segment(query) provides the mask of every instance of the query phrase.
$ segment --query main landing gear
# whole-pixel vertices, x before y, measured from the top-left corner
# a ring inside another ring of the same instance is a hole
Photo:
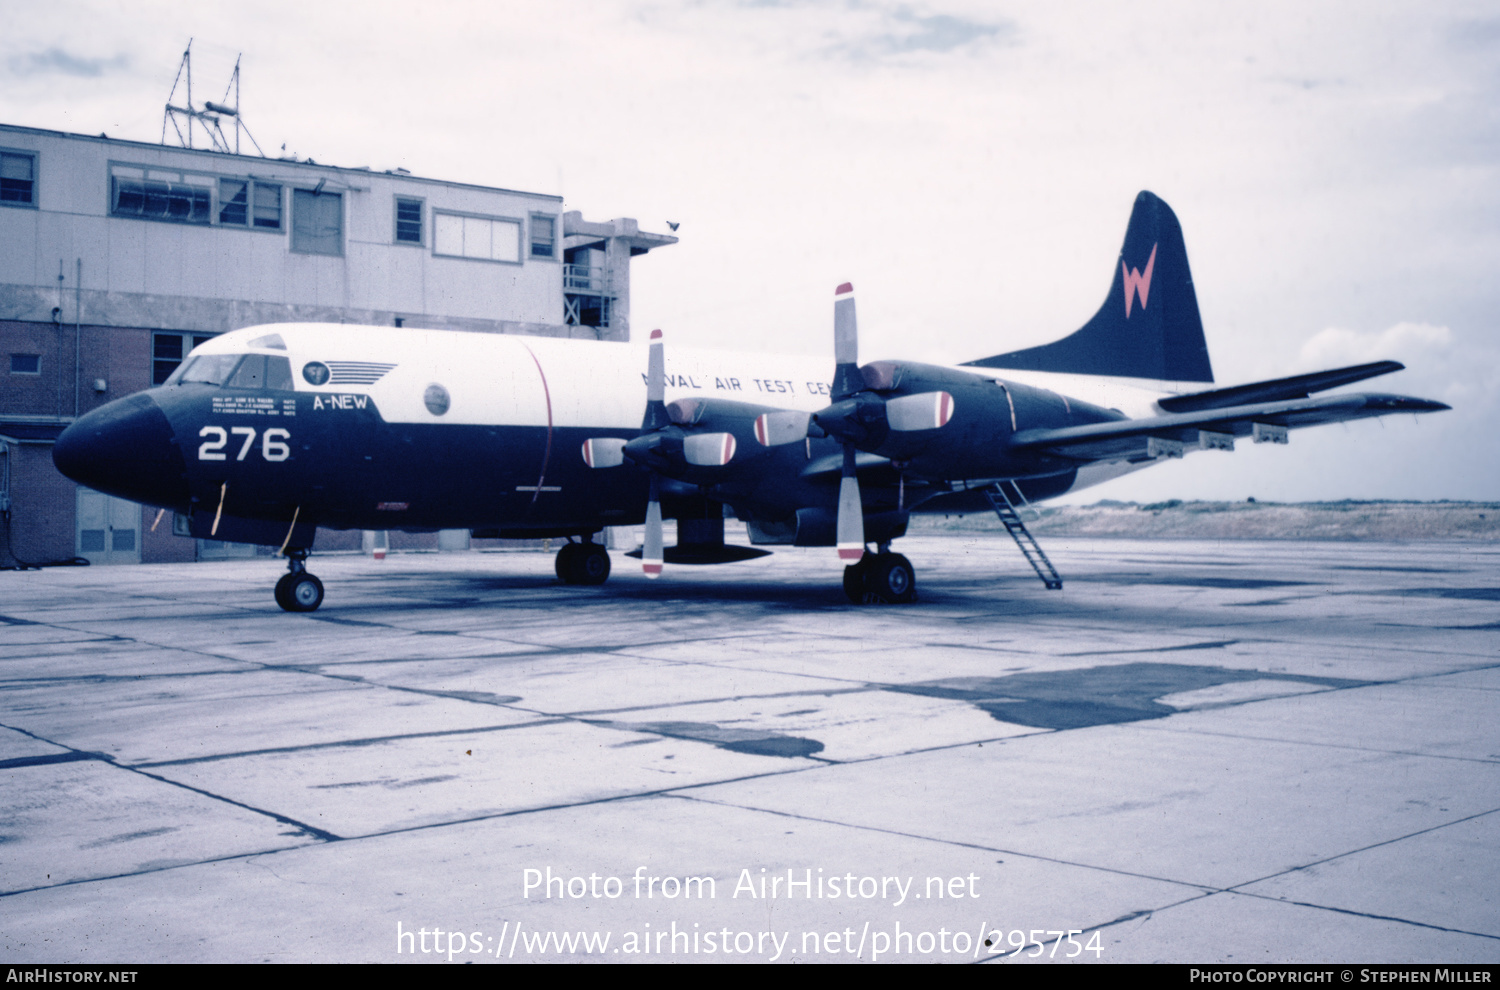
[[[567,584],[596,586],[604,583],[609,576],[611,569],[610,559],[606,547],[595,543],[590,538],[581,543],[568,542],[561,548],[556,557],[555,567],[558,578]]]
[[[914,571],[908,559],[901,554],[890,552],[888,544],[882,544],[878,553],[865,555],[858,563],[845,567],[843,582],[845,592],[850,601],[856,604],[905,604],[916,600]]]
[[[285,552],[288,559],[288,571],[275,585],[274,596],[277,603],[282,609],[291,612],[312,612],[321,605],[324,595],[323,585],[318,578],[306,570],[305,562],[309,554],[308,550],[300,548],[288,548]]]

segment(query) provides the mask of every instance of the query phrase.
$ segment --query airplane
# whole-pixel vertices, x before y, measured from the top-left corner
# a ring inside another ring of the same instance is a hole
[[[276,547],[289,563],[273,594],[287,612],[312,612],[324,601],[323,583],[305,568],[317,528],[422,531],[468,528],[475,537],[564,538],[554,569],[566,584],[599,585],[611,574],[610,555],[596,539],[605,527],[643,525],[642,568],[656,578],[667,564],[718,564],[765,556],[767,545],[832,546],[845,563],[843,589],[854,603],[903,603],[916,598],[913,565],[890,545],[905,534],[911,513],[997,512],[1049,589],[1062,581],[1026,529],[1018,508],[1201,449],[1232,449],[1237,439],[1285,444],[1290,429],[1383,415],[1448,410],[1444,403],[1389,394],[1321,392],[1403,368],[1391,360],[1216,389],[1180,225],[1165,201],[1143,191],[1137,196],[1107,297],[1094,318],[1063,340],[946,367],[891,359],[859,365],[854,294],[848,282],[835,290],[834,367],[814,358],[664,349],[660,330],[642,345],[402,328],[291,323],[251,327],[219,335],[197,347],[165,384],[109,403],[80,417],[55,441],[54,462],[64,476],[101,492],[173,511],[184,535]],[[725,544],[726,513],[745,522],[751,547]],[[677,519],[677,545],[663,547],[663,519]]]

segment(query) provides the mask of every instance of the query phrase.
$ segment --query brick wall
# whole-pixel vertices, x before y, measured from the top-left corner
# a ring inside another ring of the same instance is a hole
[[[12,504],[9,519],[3,521],[5,542],[0,545],[0,557],[7,565],[22,562],[38,563],[75,557],[76,486],[57,472],[51,461],[51,444],[21,444],[10,447]]]

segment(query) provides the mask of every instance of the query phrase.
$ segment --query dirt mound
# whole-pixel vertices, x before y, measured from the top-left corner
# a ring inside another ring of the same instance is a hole
[[[1500,503],[1357,501],[1301,503],[1171,501],[1141,504],[1105,500],[1090,506],[1040,506],[1025,513],[1028,528],[1036,535],[1201,539],[1272,539],[1352,541],[1463,540],[1500,541]],[[913,516],[912,533],[952,530],[1003,529],[997,517],[974,514],[961,517]]]

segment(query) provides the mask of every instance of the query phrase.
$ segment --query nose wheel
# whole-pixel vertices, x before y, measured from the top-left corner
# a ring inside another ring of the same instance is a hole
[[[274,590],[275,600],[282,609],[289,612],[312,612],[321,605],[324,595],[324,589],[321,581],[305,569],[305,562],[309,551],[288,549],[287,553],[288,559],[288,572],[277,581]]]

